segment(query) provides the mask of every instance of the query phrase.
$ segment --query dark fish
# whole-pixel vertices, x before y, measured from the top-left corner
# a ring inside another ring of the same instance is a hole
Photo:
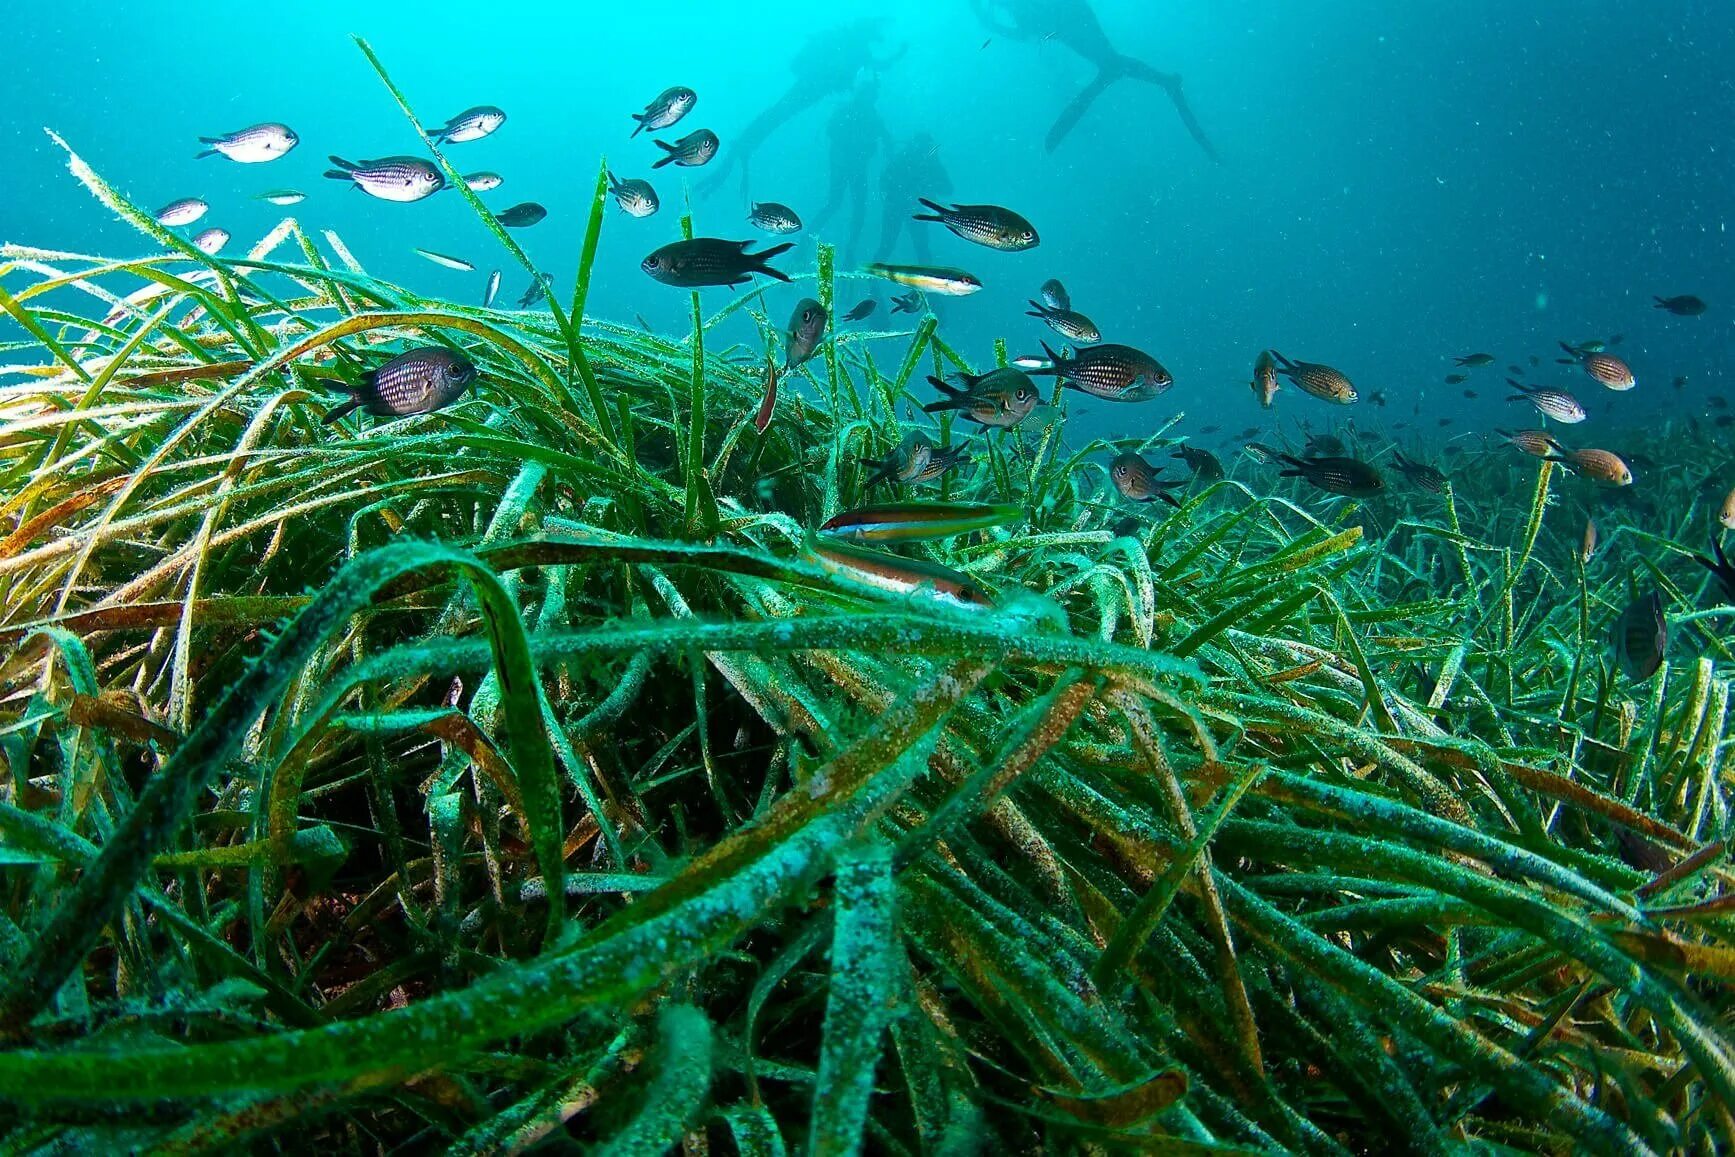
[[[890,312],[894,314],[907,312],[914,313],[920,309],[922,304],[921,292],[913,289],[910,293],[900,296],[892,296],[891,301]]]
[[[1569,450],[1561,449],[1556,453],[1545,455],[1548,460],[1562,463],[1575,472],[1605,485],[1613,487],[1623,487],[1632,484],[1633,476],[1627,463],[1611,452],[1598,449],[1585,449]]]
[[[462,143],[477,140],[489,135],[501,127],[507,118],[504,111],[494,106],[477,106],[456,115],[440,128],[433,131],[430,135],[437,143]]]
[[[1409,482],[1418,487],[1436,494],[1444,494],[1449,481],[1446,475],[1435,467],[1409,459],[1400,452],[1394,450],[1393,459],[1399,470]]]
[[[1507,372],[1514,376],[1523,376],[1525,371],[1521,366],[1515,365],[1508,365]]]
[[[1612,631],[1614,656],[1618,666],[1628,677],[1636,681],[1647,680],[1659,670],[1663,663],[1668,641],[1668,627],[1660,594],[1654,591],[1632,603],[1616,618]]]
[[[436,166],[421,158],[409,156],[394,156],[353,163],[333,155],[328,158],[335,168],[324,172],[327,178],[352,182],[355,187],[376,198],[397,203],[411,203],[424,199],[445,187],[444,177]]]
[[[1046,306],[1035,299],[1029,303],[1033,308],[1026,314],[1042,320],[1053,330],[1072,341],[1081,344],[1095,344],[1101,341],[1101,334],[1096,325],[1085,315],[1070,310]]]
[[[655,162],[652,168],[660,168],[671,163],[684,167],[698,167],[706,164],[715,157],[720,145],[719,139],[715,133],[706,129],[700,129],[670,144],[659,139],[653,142],[667,154]]]
[[[873,467],[873,473],[863,482],[864,489],[869,489],[881,483],[893,480],[907,483],[915,481],[927,468],[936,451],[927,437],[918,431],[906,435],[900,446],[881,459],[861,459],[861,465]]]
[[[1221,462],[1215,455],[1204,449],[1186,446],[1181,446],[1174,451],[1171,457],[1185,461],[1196,477],[1205,481],[1214,481],[1222,479],[1225,475]]]
[[[1212,424],[1201,427],[1200,433],[1207,435],[1217,432],[1222,428],[1218,425]]]
[[[878,307],[877,299],[870,298],[864,300],[853,307],[843,316],[845,321],[860,321],[872,315]]]
[[[1260,427],[1250,426],[1241,431],[1238,437],[1244,440],[1257,437],[1261,432]]]
[[[1465,389],[1462,393],[1463,396],[1468,399],[1475,399],[1479,397],[1479,393],[1475,390],[1471,389]]]
[[[1039,299],[1047,306],[1054,309],[1065,310],[1071,310],[1071,298],[1063,283],[1058,279],[1049,279],[1043,283],[1039,291]]]
[[[525,202],[511,207],[496,215],[496,219],[504,228],[524,228],[533,226],[547,217],[547,210],[538,203]]]
[[[1570,346],[1563,342],[1559,345],[1569,355],[1569,359],[1563,359],[1563,364],[1577,363],[1594,379],[1613,390],[1624,391],[1634,388],[1636,380],[1631,370],[1624,361],[1614,355]]]
[[[644,179],[619,180],[610,171],[607,175],[611,193],[622,211],[636,218],[644,218],[656,214],[660,207],[660,200],[652,185]]]
[[[1538,355],[1530,355],[1528,359],[1530,365],[1534,368],[1540,366],[1541,360]]]
[[[1456,364],[1464,367],[1477,368],[1495,364],[1495,356],[1487,353],[1475,353],[1470,355],[1460,356],[1453,359]]]
[[[1510,401],[1527,401],[1544,415],[1566,424],[1572,424],[1584,421],[1587,415],[1581,404],[1568,392],[1540,387],[1531,387],[1512,379],[1507,379],[1509,385],[1519,392],[1506,399]]]
[[[1450,417],[1441,417],[1437,419],[1436,425],[1440,427],[1444,427],[1452,425],[1454,420]]]
[[[322,421],[329,425],[358,408],[375,415],[393,417],[427,413],[440,409],[457,400],[477,379],[477,369],[473,363],[443,347],[431,346],[410,350],[390,360],[376,370],[365,373],[357,385],[338,382],[330,383],[351,394],[350,398],[327,412]]]
[[[1536,430],[1523,430],[1513,431],[1497,430],[1494,432],[1503,438],[1512,446],[1527,454],[1538,457],[1546,457],[1561,452],[1563,448],[1558,442],[1545,432]]]
[[[1444,381],[1448,384],[1460,384],[1468,380],[1468,375],[1460,373],[1446,374]]]
[[[751,205],[748,219],[749,223],[766,232],[778,235],[786,235],[799,232],[804,225],[794,210],[785,205],[774,202],[756,202]]]
[[[1341,456],[1346,453],[1345,443],[1335,435],[1327,434],[1308,434],[1303,454],[1308,457],[1322,457]]]
[[[1290,467],[1279,474],[1284,477],[1299,477],[1319,488],[1338,495],[1353,497],[1369,497],[1379,495],[1384,489],[1384,479],[1374,467],[1358,459],[1346,457],[1325,457],[1301,459],[1285,454],[1279,454],[1278,458]]]
[[[1154,466],[1136,452],[1128,451],[1117,456],[1111,463],[1110,476],[1118,492],[1129,501],[1148,502],[1160,499],[1179,509],[1180,503],[1167,491],[1184,487],[1186,483],[1176,480],[1164,480],[1159,478],[1162,468]]]
[[[1678,390],[1684,388],[1688,383],[1688,376],[1682,375],[1674,378],[1671,383],[1672,387]]]
[[[1375,406],[1383,408],[1387,405],[1387,396],[1384,389],[1378,389],[1371,392],[1367,400],[1369,404]]]
[[[994,205],[955,205],[948,207],[926,199],[920,199],[920,203],[932,212],[914,215],[914,220],[938,222],[963,239],[997,250],[1012,252],[1030,250],[1040,243],[1039,235],[1029,221],[1013,211]]]
[[[1713,424],[1719,428],[1726,428],[1735,423],[1735,415],[1723,414],[1714,419]]]
[[[1720,395],[1712,395],[1707,397],[1706,402],[1710,407],[1718,409],[1727,409],[1729,405],[1728,399]]]
[[[1277,372],[1288,378],[1304,391],[1323,400],[1339,404],[1349,404],[1357,401],[1357,393],[1348,378],[1335,368],[1321,364],[1292,361],[1276,351],[1270,351],[1279,364]]]
[[[299,141],[298,135],[286,125],[268,121],[216,137],[199,137],[199,141],[209,147],[196,154],[196,158],[220,155],[239,163],[261,163],[276,160],[295,148]]]
[[[520,309],[527,309],[544,299],[548,296],[548,275],[543,275],[533,280],[519,300],[518,304]]]
[[[642,130],[659,131],[675,124],[691,111],[696,104],[697,94],[693,89],[683,86],[674,86],[663,91],[647,105],[643,113],[630,114],[637,123],[631,136],[636,137]]]
[[[812,357],[823,339],[828,322],[827,313],[817,300],[804,298],[796,306],[789,325],[785,369],[790,370],[799,366]]]
[[[753,241],[733,241],[711,238],[696,238],[666,245],[645,258],[641,265],[644,272],[659,282],[677,287],[731,286],[748,282],[753,274],[761,274],[786,283],[792,279],[765,264],[769,259],[791,248],[793,243],[784,243],[758,253],[747,253]]]
[[[1003,367],[981,375],[961,375],[962,388],[954,388],[935,376],[928,381],[945,396],[942,400],[924,406],[924,411],[930,413],[956,409],[966,418],[989,428],[1010,429],[1025,421],[1041,399],[1038,390],[1025,372],[1013,367]]]
[[[1261,351],[1256,361],[1251,385],[1255,396],[1262,408],[1273,408],[1275,395],[1280,388],[1276,371],[1276,364],[1271,351]]]
[[[1693,555],[1694,559],[1709,570],[1717,579],[1722,588],[1726,602],[1735,603],[1735,565],[1731,564],[1719,542],[1713,537],[1711,544],[1715,558],[1715,562],[1705,556]]]
[[[1080,349],[1070,358],[1063,358],[1044,342],[1043,349],[1052,364],[1047,368],[1030,371],[1037,375],[1057,376],[1066,385],[1105,400],[1127,402],[1151,400],[1171,387],[1173,380],[1168,371],[1151,356],[1133,347],[1111,343]]]
[[[1706,303],[1695,295],[1681,295],[1667,298],[1655,297],[1655,308],[1664,310],[1676,316],[1695,317],[1704,314],[1707,309]]]

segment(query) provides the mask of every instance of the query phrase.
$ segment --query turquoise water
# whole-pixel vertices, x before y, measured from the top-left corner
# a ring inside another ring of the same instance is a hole
[[[142,243],[74,184],[41,127],[52,127],[109,179],[146,207],[200,195],[240,251],[287,213],[340,233],[369,270],[431,294],[478,301],[487,270],[506,267],[505,303],[525,285],[463,203],[449,193],[409,206],[377,202],[321,177],[329,153],[356,158],[417,151],[416,139],[350,38],[367,36],[426,123],[482,102],[503,106],[510,119],[494,137],[450,148],[459,167],[503,173],[492,207],[538,200],[551,216],[518,236],[541,266],[569,279],[598,162],[656,183],[664,211],[643,221],[610,212],[591,301],[594,314],[684,327],[687,295],[648,280],[638,261],[676,236],[685,190],[712,172],[649,167],[658,152],[628,117],[668,84],[691,84],[701,97],[677,133],[708,126],[722,137],[721,168],[754,116],[790,88],[798,61],[837,81],[756,149],[745,190],[737,173],[691,202],[701,234],[745,239],[748,199],[781,200],[812,220],[828,193],[833,112],[859,78],[852,53],[869,45],[881,60],[877,112],[892,143],[930,132],[957,200],[1003,203],[1035,222],[1043,244],[1024,254],[991,253],[927,224],[934,259],[976,272],[986,291],[939,307],[949,341],[978,361],[1003,334],[1016,355],[1051,333],[1021,311],[1044,279],[1059,276],[1108,338],[1149,349],[1175,374],[1176,389],[1141,407],[1087,402],[1075,433],[1138,434],[1183,408],[1190,427],[1271,425],[1246,387],[1251,360],[1265,346],[1344,368],[1364,395],[1384,389],[1390,405],[1352,411],[1368,427],[1407,420],[1430,441],[1531,417],[1502,401],[1505,364],[1524,364],[1532,381],[1577,385],[1576,372],[1552,365],[1556,341],[1621,334],[1641,392],[1587,395],[1587,432],[1704,411],[1720,380],[1735,296],[1727,221],[1735,182],[1735,93],[1728,76],[1735,8],[1709,3],[1410,4],[1277,0],[1238,4],[1096,0],[1094,12],[1117,51],[1178,75],[1220,164],[1192,141],[1162,90],[1130,79],[1111,86],[1053,152],[1043,142],[1058,114],[1095,72],[1066,42],[1084,18],[1077,0],[1028,3],[1027,40],[991,30],[971,3],[567,5],[390,4],[39,6],[13,22],[0,84],[0,239],[84,251],[131,255]],[[879,256],[914,260],[911,233],[881,255],[881,152],[864,159],[861,237],[851,244],[848,207],[819,230],[850,268]],[[303,142],[288,158],[263,166],[194,159],[198,138],[266,119],[289,122]],[[1454,353],[1493,351],[1500,364],[1473,377],[1474,402],[1441,381]],[[1324,424],[1345,414],[1289,391],[1276,415]],[[1685,293],[1710,302],[1706,317],[1678,319],[1651,308],[1652,296]],[[418,245],[474,261],[475,274],[440,269],[413,254]],[[311,197],[283,211],[250,196],[289,185]],[[767,309],[781,320],[801,291],[773,285]],[[778,265],[811,268],[813,231]]]

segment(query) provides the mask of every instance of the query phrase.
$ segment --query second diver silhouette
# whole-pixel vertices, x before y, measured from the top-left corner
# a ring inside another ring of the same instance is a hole
[[[925,227],[913,225],[911,213],[919,198],[945,200],[951,196],[953,185],[938,155],[939,145],[928,132],[919,132],[888,156],[882,172],[882,231],[876,255],[880,261],[894,260],[894,249],[906,229],[910,233],[919,264],[933,264],[929,239],[933,231]]]
[[[1212,161],[1221,159],[1184,97],[1180,75],[1160,71],[1143,61],[1119,52],[1109,39],[1088,0],[970,0],[980,20],[994,33],[1014,39],[1059,42],[1097,68],[1097,75],[1061,113],[1047,135],[1045,147],[1053,152],[1106,90],[1122,79],[1139,80],[1163,89],[1170,98],[1185,128]]]
[[[827,123],[825,133],[828,146],[829,188],[825,205],[811,218],[811,229],[819,230],[841,209],[847,207],[850,218],[847,244],[841,248],[846,254],[854,251],[864,225],[865,201],[871,163],[883,146],[889,154],[892,143],[891,135],[877,108],[879,81],[873,74],[865,72],[858,76],[854,90],[834,111]]]
[[[704,195],[720,190],[730,174],[739,166],[743,193],[747,190],[749,170],[755,152],[774,132],[797,115],[814,108],[830,97],[850,93],[861,71],[881,72],[902,56],[909,46],[903,43],[882,54],[875,49],[884,36],[888,22],[882,17],[868,17],[839,25],[815,34],[789,64],[794,76],[789,88],[738,132],[726,136],[724,147],[711,172],[694,189]]]

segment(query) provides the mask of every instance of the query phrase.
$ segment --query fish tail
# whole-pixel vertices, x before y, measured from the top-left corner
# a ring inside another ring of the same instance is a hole
[[[1580,359],[1580,351],[1569,345],[1563,341],[1556,342],[1564,352],[1575,362]]]
[[[1285,371],[1292,371],[1296,368],[1296,364],[1276,350],[1270,350],[1266,352],[1269,352]]]
[[[1046,368],[1027,371],[1029,374],[1037,376],[1044,375],[1059,375],[1058,365],[1063,359],[1049,344],[1044,338],[1039,343],[1051,365]]]
[[[674,162],[674,157],[672,153],[656,161],[650,166],[654,169],[659,169]]]
[[[629,139],[634,138],[642,132],[645,128],[645,123],[648,118],[646,114],[632,113],[631,116],[636,123],[635,128]]]
[[[918,221],[942,222],[945,209],[942,205],[925,198],[917,198],[920,204],[932,212],[913,215],[912,219]]]
[[[786,283],[791,282],[791,278],[779,271],[770,267],[766,263],[772,258],[792,248],[794,243],[783,243],[750,256],[755,263],[754,270]]]
[[[332,382],[336,387],[352,392],[352,396],[328,410],[321,420],[324,425],[332,424],[359,408],[362,403],[361,395],[346,383]]]
[[[1048,309],[1041,303],[1035,300],[1029,300],[1028,304],[1032,305],[1032,310],[1027,311],[1027,316],[1031,316],[1045,319],[1048,315]]]
[[[201,159],[218,155],[217,149],[206,149],[194,154],[194,159]],[[203,141],[207,138],[199,138]]]

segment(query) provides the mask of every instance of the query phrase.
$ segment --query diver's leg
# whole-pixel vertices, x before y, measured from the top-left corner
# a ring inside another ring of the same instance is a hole
[[[1135,58],[1121,56],[1118,67],[1123,75],[1163,88],[1170,97],[1185,128],[1212,161],[1219,162],[1220,158],[1189,105],[1183,92],[1181,77],[1177,74],[1162,72]]]
[[[905,212],[900,199],[892,195],[891,191],[882,189],[882,223],[879,243],[876,249],[877,259],[883,262],[891,260],[894,248],[898,241],[906,223]]]
[[[850,228],[846,253],[848,260],[854,261],[858,253],[860,241],[866,218],[865,189],[867,181],[866,171],[855,174],[848,187],[848,193],[850,220]]]
[[[1104,68],[1063,110],[1049,131],[1045,140],[1046,151],[1054,151],[1084,116],[1098,97],[1120,77],[1121,73],[1113,68]]]
[[[775,130],[812,103],[812,95],[805,85],[797,84],[753,119],[732,139],[723,139],[719,157],[704,180],[696,185],[695,192],[705,195],[719,191],[737,164],[746,164],[757,149]]]

